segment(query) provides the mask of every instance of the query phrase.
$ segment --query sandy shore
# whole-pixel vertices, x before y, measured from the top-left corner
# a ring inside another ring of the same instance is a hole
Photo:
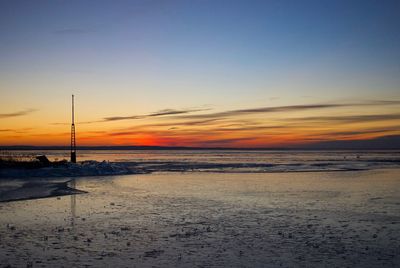
[[[69,180],[60,182],[48,180],[38,180],[26,179],[24,180],[13,180],[5,182],[0,183],[0,202],[5,202],[27,200],[41,198],[54,197],[66,195],[87,193],[86,192],[68,186],[72,182]]]
[[[353,267],[398,267],[400,263],[400,170],[388,170],[336,172],[264,174],[188,173],[160,173],[109,177],[83,178],[77,180],[76,187],[89,192],[88,194],[6,203],[0,203],[0,262],[2,266],[65,267],[103,266],[126,267]]]

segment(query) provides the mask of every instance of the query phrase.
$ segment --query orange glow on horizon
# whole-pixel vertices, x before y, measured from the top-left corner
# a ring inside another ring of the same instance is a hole
[[[178,132],[174,134],[158,132],[153,134],[149,133],[146,134],[140,133],[136,135],[128,134],[130,135],[114,136],[106,133],[101,135],[93,136],[88,133],[83,132],[77,133],[77,146],[169,146],[198,147],[254,148],[279,148],[304,145],[322,141],[339,140],[362,140],[371,139],[383,136],[381,133],[361,134],[355,135],[351,137],[312,133],[267,135],[263,137],[262,135],[230,135],[225,133],[218,135],[214,135],[205,133],[201,135],[191,136],[180,135]],[[2,145],[25,145],[48,146],[69,146],[69,133],[64,133],[56,134],[35,135],[23,137],[7,136],[2,136]],[[399,130],[388,134],[399,135]]]
[[[366,113],[365,105],[355,105],[351,107],[337,105],[333,108],[325,109],[323,105],[304,105],[273,107],[215,112],[210,112],[201,110],[178,111],[178,115],[172,109],[164,109],[154,115],[133,117],[102,117],[107,119],[90,118],[76,122],[77,146],[173,146],[196,147],[227,147],[238,148],[242,147],[255,148],[269,147],[273,148],[305,145],[322,141],[345,140],[362,140],[391,135],[400,135],[400,116],[392,103],[382,105],[373,103]],[[70,138],[70,123],[54,123],[52,113],[46,123],[36,126],[36,122],[41,122],[40,119],[46,118],[46,114],[33,113],[23,117],[1,119],[7,127],[0,130],[1,145],[69,146]],[[264,117],[264,112],[270,116]]]

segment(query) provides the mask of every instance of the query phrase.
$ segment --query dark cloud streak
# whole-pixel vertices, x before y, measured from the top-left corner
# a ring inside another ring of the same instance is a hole
[[[396,120],[400,120],[400,114],[396,113],[394,114],[384,114],[362,115],[340,116],[324,116],[310,117],[292,118],[288,118],[282,120],[288,121],[309,122],[323,122],[346,123],[359,123],[375,121]]]
[[[400,101],[394,100],[372,100],[374,101],[369,101],[349,103],[336,103],[318,104],[296,105],[269,107],[264,107],[244,109],[231,110],[220,112],[204,114],[189,114],[192,113],[210,110],[209,108],[205,109],[185,109],[181,110],[169,109],[165,109],[155,112],[143,115],[119,116],[104,117],[103,119],[98,121],[82,122],[87,124],[92,123],[117,121],[126,120],[135,120],[156,117],[166,117],[176,119],[218,119],[222,117],[228,117],[252,114],[274,113],[279,112],[295,112],[307,110],[311,110],[335,108],[346,107],[369,106],[379,106],[396,105],[400,104]]]
[[[213,145],[228,144],[237,142],[254,140],[257,138],[255,137],[245,137],[243,138],[236,138],[222,139],[208,140],[204,140],[197,143],[200,145]]]
[[[341,103],[319,104],[297,105],[284,106],[270,107],[264,107],[248,109],[244,109],[232,110],[221,112],[195,115],[179,116],[179,118],[193,119],[204,118],[210,118],[227,117],[243,115],[250,114],[275,113],[276,112],[295,112],[307,110],[313,110],[335,108],[347,107],[370,106],[379,106],[396,105],[400,104],[400,101],[395,100],[395,101],[380,100],[376,101],[370,101],[354,103]]]
[[[145,116],[117,116],[113,117],[105,117],[103,120],[103,122],[110,121],[117,121],[124,120],[141,119],[147,117]]]
[[[8,118],[13,117],[24,116],[32,113],[38,110],[35,109],[27,109],[25,110],[12,113],[0,114],[0,119]]]
[[[122,116],[108,117],[103,118],[103,121],[114,121],[127,120],[142,119],[150,117],[154,117],[165,116],[183,114],[191,113],[196,112],[210,110],[208,109],[195,109],[179,110],[169,109],[165,109],[156,112],[145,115]]]

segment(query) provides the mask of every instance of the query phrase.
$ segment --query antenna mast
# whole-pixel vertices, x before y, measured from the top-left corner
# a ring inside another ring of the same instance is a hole
[[[74,95],[72,95],[72,117],[71,134],[71,149],[70,147],[71,153],[71,161],[72,163],[76,163],[76,141],[75,132],[74,115]]]

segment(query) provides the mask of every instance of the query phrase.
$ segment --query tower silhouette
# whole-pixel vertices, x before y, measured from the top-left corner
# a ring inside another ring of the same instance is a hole
[[[71,149],[70,147],[71,153],[71,160],[69,160],[73,163],[76,163],[76,139],[75,132],[74,115],[74,95],[72,95],[72,117],[71,134]]]

